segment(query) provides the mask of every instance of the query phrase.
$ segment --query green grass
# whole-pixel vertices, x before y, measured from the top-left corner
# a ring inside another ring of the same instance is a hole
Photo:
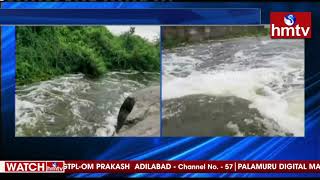
[[[115,36],[103,26],[88,26],[70,27],[64,26],[50,27],[34,26],[30,27],[18,26],[16,29],[17,40],[16,49],[16,83],[19,85],[31,83],[50,79],[60,75],[71,73],[83,73],[90,77],[98,77],[108,71],[117,70],[160,71],[160,66],[159,43],[151,43],[144,39],[129,32],[127,32],[119,36]]]

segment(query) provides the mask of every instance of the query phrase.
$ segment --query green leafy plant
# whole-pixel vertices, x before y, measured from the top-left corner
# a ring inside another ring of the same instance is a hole
[[[16,29],[16,81],[18,85],[26,84],[50,79],[64,74],[73,73],[83,73],[90,77],[98,77],[108,71],[117,70],[160,71],[160,48],[158,44],[149,42],[139,36],[134,35],[134,29],[131,29],[127,32],[119,36],[114,36],[106,27],[100,26],[59,26],[55,27],[41,26],[18,26]]]

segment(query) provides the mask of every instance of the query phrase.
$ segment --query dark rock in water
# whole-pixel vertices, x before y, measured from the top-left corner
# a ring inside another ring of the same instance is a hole
[[[116,136],[160,136],[160,86],[152,86],[147,88],[140,90],[134,93],[128,97],[122,106],[127,107],[125,104],[131,104],[134,100],[134,104],[131,109],[121,108],[119,112],[118,121],[117,132],[119,132]],[[130,98],[131,100],[126,101]],[[121,128],[122,124],[124,126]]]
[[[117,120],[116,132],[118,133],[119,131],[122,127],[124,123],[127,118],[127,117],[132,110],[134,106],[135,102],[135,99],[132,97],[127,97],[124,102],[121,106],[121,108],[120,108]]]
[[[195,95],[190,95],[179,98],[167,100],[163,100],[163,123],[162,132],[163,136],[292,136],[293,134],[289,133],[284,130],[273,120],[262,116],[257,109],[249,108],[251,101],[233,96],[223,96]]]

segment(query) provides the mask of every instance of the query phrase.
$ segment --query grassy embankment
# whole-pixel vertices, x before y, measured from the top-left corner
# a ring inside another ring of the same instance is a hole
[[[155,71],[159,72],[160,68],[159,43],[151,43],[129,31],[119,36],[115,36],[103,26],[87,27],[83,26],[75,27],[59,26],[61,27],[20,27],[16,27],[16,81],[17,85],[21,85],[50,79],[60,75],[71,73],[83,73],[90,77],[98,77],[108,71],[119,70]]]
[[[246,29],[246,27],[242,27],[243,30],[237,30],[225,33],[223,35],[215,37],[210,37],[207,39],[204,40],[220,40],[233,38],[246,37],[256,37],[265,36],[269,35],[269,30],[268,28],[260,29]],[[164,38],[163,45],[164,48],[167,49],[171,49],[176,47],[183,46],[195,43],[197,43],[197,41],[194,41],[190,40],[190,36],[188,35],[186,35],[182,37],[176,36],[170,36],[166,38]],[[186,29],[188,28],[187,26]]]

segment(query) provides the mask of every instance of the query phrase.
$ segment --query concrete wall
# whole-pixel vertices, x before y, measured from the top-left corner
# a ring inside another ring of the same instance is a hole
[[[162,36],[164,41],[171,39],[183,41],[188,42],[196,42],[205,40],[216,39],[221,39],[229,37],[235,37],[239,35],[250,34],[257,34],[261,32],[265,31],[265,27],[263,25],[259,26],[167,26],[163,27]]]

